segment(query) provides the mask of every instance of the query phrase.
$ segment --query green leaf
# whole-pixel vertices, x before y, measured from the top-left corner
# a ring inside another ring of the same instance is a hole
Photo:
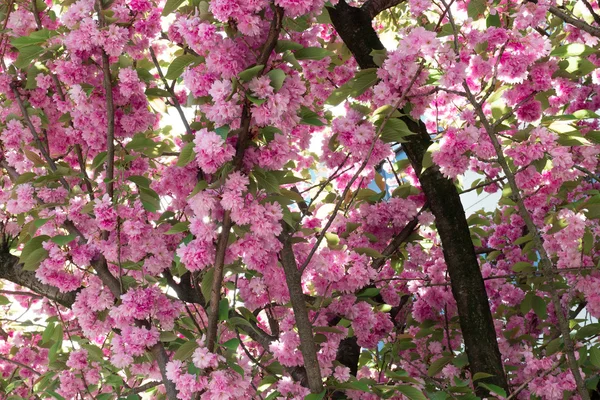
[[[486,3],[486,1],[482,0],[470,0],[467,9],[467,13],[469,17],[475,20],[482,14],[484,13],[487,8]]]
[[[189,226],[189,222],[178,222],[169,229],[165,234],[170,235],[179,233],[187,231]]]
[[[403,394],[407,397],[412,400],[428,400],[425,396],[422,391],[414,387],[407,385],[399,385],[395,387],[395,389]]]
[[[219,321],[225,321],[228,319],[229,309],[229,303],[227,298],[222,298],[219,302],[218,313],[218,317]]]
[[[184,54],[174,59],[171,63],[165,76],[165,78],[170,80],[174,80],[180,77],[186,67],[191,64],[197,61],[201,61],[201,58],[193,55],[188,54]]]
[[[42,247],[42,243],[50,239],[50,237],[46,235],[42,235],[33,238],[28,241],[25,245],[21,253],[20,261],[24,266],[23,268],[26,270],[36,270],[40,263],[48,256],[48,252]]]
[[[0,305],[6,305],[11,303],[11,302],[6,296],[0,295]]]
[[[479,382],[478,385],[486,389],[492,393],[496,394],[502,397],[507,397],[505,390],[500,387],[499,386],[487,383]]]
[[[411,132],[405,122],[397,118],[390,118],[385,124],[382,130],[380,139],[386,143],[401,142],[405,142],[404,137],[414,134],[415,133]],[[380,126],[381,122],[377,125]]]
[[[499,16],[497,12],[496,14],[492,15],[491,13],[486,19],[486,27],[488,28],[492,26],[495,27],[501,27],[501,21]]]
[[[212,285],[214,278],[214,268],[209,268],[205,273],[201,283],[201,292],[204,298],[206,303],[208,303],[210,299],[211,289],[212,289]]]
[[[371,390],[366,380],[362,379],[360,380],[354,380],[349,382],[349,386],[353,388],[354,389],[359,390],[365,392],[370,392]]]
[[[185,145],[181,151],[181,152],[178,159],[177,164],[178,167],[184,167],[188,165],[195,157],[194,144],[195,143],[191,142]]]
[[[47,390],[44,392],[50,395],[54,398],[58,400],[64,400],[66,399],[54,391],[50,390]]]
[[[184,360],[190,358],[195,350],[199,347],[197,343],[195,343],[197,342],[192,340],[185,343],[180,346],[175,353],[173,357],[176,360]]]
[[[533,297],[536,296],[532,293],[530,292],[526,294],[524,299],[523,300],[520,305],[520,310],[522,314],[526,314],[532,309]]]
[[[32,172],[25,172],[19,176],[15,182],[17,185],[29,182],[37,177],[38,175]]]
[[[230,129],[229,125],[224,125],[215,129],[215,133],[219,136],[225,141],[227,138],[230,131]]]
[[[572,115],[577,119],[596,119],[600,118],[600,115],[590,110],[586,110],[582,109],[582,110],[575,111]]]
[[[322,126],[326,125],[321,121],[318,114],[308,108],[304,106],[301,106],[300,112],[299,114],[301,118],[300,124],[301,123],[302,124],[316,126]]]
[[[264,68],[264,65],[257,65],[243,71],[238,74],[238,77],[241,81],[246,82],[257,76]]]
[[[583,44],[579,43],[571,43],[563,46],[559,46],[553,50],[549,55],[561,58],[571,57],[578,56],[587,56],[597,52],[595,49]]]
[[[265,190],[269,193],[280,193],[278,180],[276,177],[271,171],[266,171],[261,169],[255,168],[253,175],[259,187],[260,188]]]
[[[46,42],[48,39],[57,34],[56,32],[52,32],[46,29],[42,29],[33,32],[28,36],[22,36],[11,39],[11,45],[15,47],[20,50],[24,48],[42,44]]]
[[[74,234],[64,235],[58,235],[51,238],[51,241],[55,243],[60,246],[66,245],[67,244],[74,240],[77,236],[73,233]]]
[[[107,156],[107,152],[105,151],[100,153],[93,159],[91,169],[94,170],[98,169],[106,160]]]
[[[373,258],[380,258],[384,257],[384,255],[380,253],[380,252],[374,249],[366,247],[358,247],[354,249],[355,252],[362,255],[367,255]]]
[[[135,175],[126,178],[130,181],[134,183],[140,187],[149,188],[151,183],[151,180],[143,176]]]
[[[188,199],[191,198],[201,191],[202,191],[208,187],[208,183],[204,180],[200,180],[195,186],[192,192],[188,195]]]
[[[368,68],[360,71],[356,73],[354,78],[351,79],[340,87],[333,91],[326,101],[326,103],[333,106],[337,106],[350,96],[355,98],[359,96],[376,83],[378,79],[376,71],[376,68]]]
[[[538,296],[534,296],[532,300],[532,307],[534,311],[540,319],[545,320],[548,316],[547,311],[547,307],[546,303],[544,299]]]
[[[598,368],[600,368],[600,348],[596,347],[591,347],[590,350],[589,356],[590,360],[591,363]]]
[[[164,331],[160,333],[160,341],[163,342],[169,342],[174,341],[178,338],[176,334],[174,332],[170,331]]]
[[[304,400],[321,400],[324,398],[326,391],[327,390],[323,390],[321,393],[315,394],[310,394],[304,397]]]
[[[104,359],[104,355],[102,349],[96,345],[84,343],[80,345],[88,351],[88,355],[91,360],[100,362]]]
[[[584,254],[589,255],[594,246],[594,237],[592,233],[589,229],[590,228],[586,228],[586,230],[583,236],[582,241],[582,249]]]
[[[527,262],[518,262],[513,265],[512,270],[515,272],[521,272],[534,269],[531,263]]]
[[[233,351],[236,351],[240,344],[240,340],[236,338],[232,338],[221,345]]]
[[[145,92],[146,95],[152,97],[172,97],[170,92],[166,90],[158,88],[147,88]]]
[[[371,298],[376,296],[380,293],[380,289],[378,288],[366,288],[357,294],[358,297],[367,297]]]
[[[145,209],[151,212],[157,212],[160,208],[160,200],[158,194],[154,190],[147,188],[142,187],[138,187],[141,202]]]
[[[284,71],[280,69],[273,69],[266,74],[270,78],[271,82],[271,86],[275,89],[275,92],[279,91],[281,88],[285,79],[286,79],[286,75]]]
[[[320,60],[326,57],[330,57],[334,55],[333,52],[323,48],[313,47],[303,48],[295,51],[294,55],[297,60]]]
[[[495,376],[492,374],[482,372],[478,372],[473,376],[472,380],[474,381],[491,377]]]
[[[579,329],[575,335],[577,339],[581,339],[592,336],[600,334],[600,323],[593,323],[585,326]]]
[[[13,65],[18,68],[22,69],[28,67],[33,61],[37,57],[44,53],[45,49],[39,46],[29,46],[23,48],[19,50],[19,54]]]
[[[254,96],[252,96],[248,94],[246,94],[247,99],[251,101],[254,104],[258,106],[259,106],[263,104],[268,100],[266,99],[261,99]]]
[[[167,1],[164,7],[161,15],[163,16],[167,16],[168,15],[177,9],[185,0],[167,0]]]
[[[433,377],[439,373],[444,367],[452,361],[453,357],[451,356],[443,356],[432,363],[428,369],[427,374],[428,376]]]
[[[278,40],[275,49],[276,52],[284,52],[288,50],[298,50],[304,48],[304,46],[296,42],[288,40]]]

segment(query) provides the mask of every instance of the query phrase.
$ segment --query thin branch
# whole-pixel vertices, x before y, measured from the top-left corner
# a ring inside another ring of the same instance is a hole
[[[179,115],[185,128],[188,135],[193,135],[192,130],[186,118],[180,103],[173,89],[169,85],[167,80],[164,75],[154,51],[152,47],[150,47],[149,50],[152,60],[164,85],[166,90],[172,95],[171,100]]]
[[[584,173],[591,179],[596,181],[600,180],[600,178],[589,170],[584,167],[576,165],[575,165],[572,167]]]
[[[15,360],[7,358],[7,357],[0,355],[0,360],[2,360],[16,365],[20,367],[28,370],[32,372],[38,376],[41,376],[41,373],[39,372],[27,365]]]
[[[337,214],[351,187],[361,173],[368,164],[376,143],[387,123],[399,106],[405,99],[408,93],[414,84],[417,78],[420,74],[425,64],[421,63],[415,74],[397,102],[390,109],[390,110],[382,121],[368,152],[360,166],[348,183],[335,206],[333,211],[325,226],[320,233],[315,243],[311,249],[307,257],[300,268],[300,272],[302,273],[310,262],[317,250],[324,237],[337,215]]]
[[[568,321],[565,316],[559,297],[556,291],[552,286],[555,276],[556,269],[546,251],[543,245],[543,241],[539,231],[533,220],[532,216],[526,207],[514,174],[511,170],[506,159],[501,145],[496,135],[494,126],[490,124],[481,106],[477,102],[470,90],[466,82],[463,82],[463,86],[473,107],[492,143],[498,158],[498,162],[502,168],[512,191],[512,196],[517,206],[518,211],[532,237],[533,244],[539,255],[540,260],[539,264],[543,273],[550,281],[550,297],[556,313],[559,327],[564,343],[569,366],[577,385],[577,391],[583,400],[589,400],[590,396],[587,390],[576,358],[573,340],[570,335],[570,330]]]
[[[27,110],[19,93],[18,87],[16,82],[11,82],[10,86],[20,110],[27,125],[34,138],[38,148],[52,171],[55,172],[57,169],[56,165],[54,161],[50,156],[49,151],[44,145],[30,118]],[[61,184],[69,191],[69,186],[62,176],[60,179]]]
[[[19,291],[4,290],[0,290],[0,294],[5,294],[19,296],[26,296],[39,299],[42,299],[46,297],[44,297],[36,293],[31,292]]]
[[[563,363],[561,362],[557,362],[559,363],[556,363],[550,368],[546,370],[540,375],[535,375],[528,379],[518,387],[514,390],[512,392],[506,399],[507,400],[515,399],[521,391],[527,387],[530,383],[532,381],[537,378],[542,378],[546,376],[551,373]]]
[[[584,4],[589,11],[593,17],[593,18],[596,23],[596,24],[600,25],[600,15],[597,14],[588,0],[582,0]]]
[[[103,79],[103,84],[105,92],[106,102],[106,110],[107,128],[106,132],[107,146],[106,187],[106,191],[112,201],[114,193],[114,154],[115,150],[114,141],[115,119],[115,111],[112,90],[112,81],[110,67],[110,62],[108,54],[102,48],[101,52]],[[96,0],[96,6],[98,14],[98,18],[101,28],[105,27],[106,23],[103,12],[102,0]]]
[[[5,161],[7,160],[1,160],[0,163],[0,167],[4,168],[7,172],[9,177],[10,177],[11,181],[15,182],[19,177],[20,176],[16,170]]]
[[[158,382],[156,381],[154,382],[149,382],[145,384],[131,389],[126,392],[123,396],[127,396],[136,394],[147,391],[148,390],[162,384],[162,382]]]
[[[511,111],[508,112],[492,124],[491,127],[495,129],[497,127],[503,122],[507,119],[513,116],[518,109],[520,109],[520,107],[526,103],[536,95],[536,92],[533,92],[520,101],[509,110]]]
[[[593,36],[600,38],[600,29],[592,26],[588,24],[584,21],[577,19],[569,15],[557,7],[551,5],[549,8],[550,13],[560,18],[565,22],[570,24],[588,33]],[[530,0],[528,1],[534,2],[538,2]]]
[[[218,320],[218,309],[220,300],[224,270],[224,261],[230,232],[232,225],[230,211],[226,210],[223,217],[222,230],[218,238],[214,266],[214,275],[211,289],[210,300],[210,307],[208,317],[207,340],[206,339],[207,348],[210,352],[214,351],[216,341]],[[267,62],[277,42],[282,27],[284,11],[282,7],[276,6],[274,8],[275,14],[270,26],[269,32],[260,54],[257,60],[257,65],[265,65],[261,73],[265,72]],[[242,110],[241,125],[236,152],[233,162],[235,170],[242,168],[244,153],[249,141],[249,132],[252,115],[251,114],[249,101],[246,101]]]
[[[385,264],[386,260],[394,254],[400,246],[403,243],[407,240],[410,235],[414,232],[417,227],[418,223],[418,217],[428,208],[428,204],[425,204],[417,214],[392,240],[385,248],[382,253],[384,257],[378,258],[374,260],[372,264],[372,268],[378,270]]]
[[[464,190],[459,193],[460,195],[465,194],[490,185],[501,181],[505,179],[505,177],[503,176],[487,181],[486,181],[473,187]]]

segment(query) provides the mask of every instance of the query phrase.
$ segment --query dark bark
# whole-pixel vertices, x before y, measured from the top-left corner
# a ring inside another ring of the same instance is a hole
[[[281,261],[285,274],[288,289],[300,340],[300,348],[303,358],[307,378],[308,386],[312,393],[320,393],[323,388],[320,367],[317,358],[317,347],[314,340],[312,325],[309,318],[301,283],[301,272],[299,271],[288,235],[285,235],[283,241],[283,248],[281,252]]]
[[[0,252],[0,278],[17,284],[21,286],[25,287],[46,298],[52,300],[65,307],[70,307],[74,302],[76,297],[77,291],[63,293],[53,286],[41,283],[35,276],[35,272],[23,270],[18,258],[12,255],[6,250],[2,249]]]
[[[458,192],[452,181],[444,177],[436,166],[429,167],[421,173],[423,156],[432,142],[424,124],[405,116],[401,118],[415,135],[407,137],[408,141],[402,146],[419,178],[423,190],[427,197],[430,208],[436,219],[436,225],[442,242],[444,255],[451,281],[452,292],[457,303],[461,328],[472,375],[478,372],[492,374],[492,377],[481,380],[501,387],[508,391],[508,387],[497,342],[494,326],[487,295],[463,208]],[[371,24],[370,17],[363,10],[349,6],[342,0],[335,8],[328,8],[333,25],[344,42],[353,54],[361,69],[378,68],[370,53],[384,48]],[[478,395],[485,395],[485,391],[478,387]]]

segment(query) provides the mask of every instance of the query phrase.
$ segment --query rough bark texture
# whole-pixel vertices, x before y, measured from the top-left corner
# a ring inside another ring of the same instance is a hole
[[[452,292],[457,303],[461,328],[472,375],[479,371],[494,375],[482,381],[500,386],[509,391],[502,364],[487,295],[459,194],[453,182],[443,176],[435,165],[420,173],[419,179],[430,205],[443,246],[444,255],[451,281]],[[328,8],[331,19],[338,33],[353,54],[361,69],[377,68],[370,53],[384,48],[372,26],[370,16],[360,9],[349,6],[341,0],[335,8]],[[431,140],[423,123],[415,121],[408,117],[401,118],[415,134],[408,137],[408,142],[403,144],[403,148],[417,174],[422,170],[422,161]],[[485,390],[477,388],[479,394],[484,396]]]
[[[54,301],[63,306],[70,307],[75,300],[77,292],[75,291],[65,293],[61,292],[55,287],[41,283],[35,276],[35,272],[23,270],[18,258],[12,255],[6,250],[0,248],[0,278],[28,288],[34,292]]]
[[[321,374],[319,364],[317,358],[317,348],[314,339],[311,322],[310,322],[301,283],[301,273],[298,268],[289,238],[287,236],[283,243],[283,248],[281,252],[281,262],[284,269],[287,285],[288,288],[300,339],[300,349],[302,354],[308,382],[308,386],[312,393],[320,393],[323,388]]]

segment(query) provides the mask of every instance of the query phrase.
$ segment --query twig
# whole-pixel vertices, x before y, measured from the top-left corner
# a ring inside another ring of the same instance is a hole
[[[582,0],[584,4],[591,14],[592,15],[595,22],[600,25],[600,15],[597,14],[588,0]]]
[[[563,363],[559,362],[554,364],[551,368],[545,371],[540,375],[535,375],[528,379],[514,390],[512,392],[506,399],[506,400],[510,400],[516,398],[517,395],[524,389],[528,386],[530,382],[537,378],[542,378],[546,376],[551,373]]]
[[[55,172],[57,168],[54,161],[50,156],[49,151],[44,145],[40,138],[37,131],[34,126],[29,116],[27,109],[26,109],[22,99],[20,96],[16,82],[11,82],[10,86],[20,110],[26,123],[36,142],[38,148],[52,171]],[[59,180],[65,189],[69,190],[69,185],[62,176]]]
[[[149,50],[152,60],[164,85],[166,90],[170,93],[172,97],[171,100],[179,115],[185,128],[188,135],[193,135],[192,130],[186,118],[180,103],[172,88],[169,85],[167,80],[164,75],[154,51],[152,47],[150,47]]]
[[[32,372],[38,376],[41,376],[41,373],[37,371],[31,367],[18,361],[11,359],[8,358],[2,355],[0,355],[0,360],[4,360],[5,361],[16,365],[20,367],[28,370]]]
[[[346,186],[325,226],[322,230],[307,257],[300,268],[300,272],[303,272],[311,260],[332,223],[336,217],[339,210],[351,187],[368,163],[378,139],[387,123],[399,106],[404,100],[420,74],[425,64],[421,63],[418,69],[405,90],[403,91],[402,95],[386,115],[381,124],[363,161],[360,166]]]
[[[226,210],[223,217],[222,230],[218,238],[214,266],[214,275],[211,290],[206,344],[207,348],[210,352],[214,351],[217,333],[218,317],[218,308],[219,304],[223,278],[225,254],[227,247],[230,230],[232,226],[231,214],[229,210]],[[267,62],[277,42],[282,27],[284,11],[281,7],[275,5],[275,14],[270,26],[269,34],[264,44],[260,55],[257,60],[257,65],[265,65],[261,73],[265,71]],[[242,113],[241,130],[238,136],[238,142],[235,156],[233,161],[235,170],[241,168],[243,162],[243,158],[249,137],[249,132],[251,120],[251,114],[249,102],[245,101]]]
[[[163,382],[158,382],[154,381],[156,382],[149,382],[145,384],[131,389],[124,393],[123,396],[127,396],[144,392],[150,389],[160,385]]]
[[[102,48],[101,53],[102,62],[103,82],[106,99],[106,109],[107,129],[106,133],[107,143],[106,189],[107,193],[112,200],[114,200],[114,154],[115,150],[114,143],[115,113],[112,90],[112,81],[110,67],[110,62],[108,54]],[[96,0],[96,6],[98,14],[98,18],[101,28],[105,27],[106,23],[103,12],[102,0]]]
[[[544,247],[543,242],[538,229],[525,205],[519,188],[516,182],[515,176],[511,170],[505,157],[503,151],[501,144],[496,136],[494,127],[489,123],[481,106],[477,102],[470,90],[466,82],[462,83],[468,96],[468,100],[472,105],[491,141],[498,158],[498,162],[502,168],[512,191],[512,196],[516,203],[518,211],[532,237],[533,244],[539,255],[540,260],[539,264],[544,274],[552,283],[554,280],[555,268]],[[577,385],[577,391],[583,400],[589,400],[590,398],[580,371],[575,354],[574,345],[573,341],[570,335],[570,330],[568,322],[563,311],[559,296],[554,288],[550,284],[550,297],[558,319],[558,323],[564,343],[569,366]]]

